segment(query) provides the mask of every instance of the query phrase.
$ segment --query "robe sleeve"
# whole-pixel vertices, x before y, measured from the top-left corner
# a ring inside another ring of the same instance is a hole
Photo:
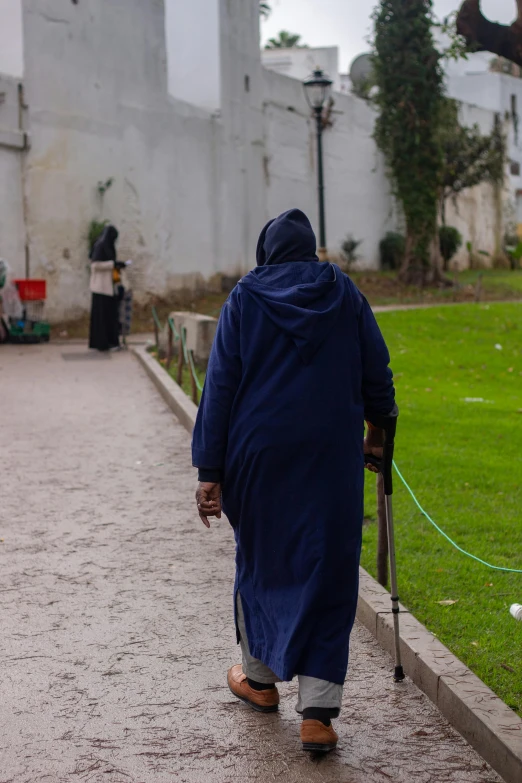
[[[362,393],[366,420],[371,422],[372,414],[388,415],[394,409],[395,401],[395,390],[393,382],[393,374],[389,366],[390,360],[389,352],[374,315],[365,297],[360,294],[362,302],[358,320],[360,342],[362,362]]]
[[[239,318],[237,299],[232,294],[222,309],[209,361],[204,388],[193,433],[192,450],[193,466],[200,468],[200,480],[211,480],[223,475],[228,441],[229,422],[233,405],[242,376],[242,366],[240,352],[240,341]]]

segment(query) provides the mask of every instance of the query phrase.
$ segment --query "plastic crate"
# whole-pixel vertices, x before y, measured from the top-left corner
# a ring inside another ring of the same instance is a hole
[[[18,279],[13,281],[17,288],[21,301],[44,301],[46,298],[46,281],[37,279]]]
[[[10,320],[9,329],[9,339],[11,343],[26,344],[31,344],[45,342],[49,342],[50,338],[50,325],[46,322],[32,323],[22,320],[18,321]]]

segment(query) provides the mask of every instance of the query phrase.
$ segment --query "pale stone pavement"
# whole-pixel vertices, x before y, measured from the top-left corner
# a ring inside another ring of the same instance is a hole
[[[345,710],[336,725],[341,737],[338,751],[322,761],[305,756],[300,749],[294,685],[283,685],[281,713],[264,717],[236,702],[225,687],[226,668],[239,660],[232,619],[233,539],[225,519],[206,532],[196,516],[194,502],[195,474],[190,465],[189,436],[175,420],[135,360],[129,353],[100,358],[77,345],[40,347],[0,347],[0,440],[1,446],[0,541],[0,783],[103,783],[233,783],[243,781],[298,783],[493,783],[500,780],[409,681],[397,687],[391,680],[392,663],[366,630],[358,626],[353,638],[351,670],[345,690]]]

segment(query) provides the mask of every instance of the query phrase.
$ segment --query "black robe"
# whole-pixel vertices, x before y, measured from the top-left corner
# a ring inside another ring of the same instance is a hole
[[[101,351],[106,351],[119,346],[119,301],[117,297],[94,293],[92,297],[89,342],[89,348]],[[91,261],[116,261],[116,250],[115,243],[118,236],[117,228],[109,225],[105,227],[100,238],[96,241],[91,250],[90,257]]]

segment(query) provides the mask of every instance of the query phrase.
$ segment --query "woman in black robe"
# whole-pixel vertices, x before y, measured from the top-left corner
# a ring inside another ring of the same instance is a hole
[[[115,285],[114,274],[120,270],[125,265],[116,260],[116,241],[118,237],[118,231],[113,225],[107,225],[93,247],[90,254],[91,264],[91,275],[90,288],[92,295],[89,347],[100,351],[116,350],[120,347],[119,342],[119,301],[115,293]]]

